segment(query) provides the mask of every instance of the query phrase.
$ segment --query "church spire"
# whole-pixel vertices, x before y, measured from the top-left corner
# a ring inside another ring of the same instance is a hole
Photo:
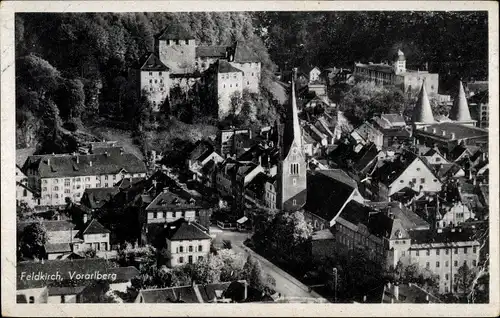
[[[286,113],[286,117],[284,130],[283,137],[282,154],[285,158],[287,156],[294,142],[298,148],[302,150],[302,145],[301,128],[299,123],[298,112],[296,103],[295,88],[295,81],[297,72],[297,68],[294,68],[292,73],[291,86],[291,95],[290,102],[287,108]]]
[[[458,93],[453,103],[450,113],[449,118],[455,121],[471,121],[471,117],[462,81],[459,81],[459,88]]]
[[[418,123],[429,124],[435,122],[431,107],[426,90],[425,85],[425,80],[424,78],[421,88],[416,105],[413,111],[412,120],[413,123]]]

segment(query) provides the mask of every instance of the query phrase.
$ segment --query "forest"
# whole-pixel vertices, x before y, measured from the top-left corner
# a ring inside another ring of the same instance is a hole
[[[237,103],[245,105],[244,117],[228,119],[248,125],[259,126],[273,123],[283,101],[276,92],[275,71],[296,66],[349,67],[356,61],[380,61],[388,58],[399,48],[404,50],[410,67],[428,63],[431,72],[439,72],[443,82],[439,86],[446,90],[446,83],[457,77],[463,78],[486,79],[488,56],[487,16],[486,12],[385,12],[216,12],[154,13],[18,13],[15,17],[16,57],[16,102],[17,148],[38,146],[40,152],[66,152],[75,150],[77,142],[68,132],[80,129],[90,123],[102,125],[117,125],[138,135],[137,140],[151,139],[150,134],[164,128],[166,136],[188,130],[193,136],[204,135],[201,129],[215,127],[219,124],[215,118],[210,118],[202,109],[205,105],[198,95],[180,99],[183,105],[173,105],[158,117],[152,116],[149,101],[138,95],[128,79],[128,71],[144,53],[154,51],[154,37],[170,24],[180,24],[194,35],[197,45],[228,45],[237,40],[242,40],[255,50],[262,63],[261,93],[257,96],[242,94]],[[179,127],[176,133],[167,127]]]

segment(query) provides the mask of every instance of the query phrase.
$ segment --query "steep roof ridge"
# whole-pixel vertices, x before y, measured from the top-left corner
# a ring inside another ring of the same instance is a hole
[[[459,81],[459,88],[457,96],[454,101],[450,112],[449,119],[457,121],[470,121],[471,119],[470,111],[468,105],[462,81]]]
[[[412,121],[422,123],[434,123],[435,121],[431,106],[428,97],[425,86],[425,80],[424,78],[421,88],[416,105],[413,112]]]

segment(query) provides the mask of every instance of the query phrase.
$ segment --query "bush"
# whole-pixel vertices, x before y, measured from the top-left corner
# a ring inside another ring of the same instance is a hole
[[[83,127],[81,120],[73,118],[64,123],[63,126],[66,129],[72,132],[74,132]]]

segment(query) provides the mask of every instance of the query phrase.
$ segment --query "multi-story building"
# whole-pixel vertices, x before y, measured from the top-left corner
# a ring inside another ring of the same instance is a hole
[[[153,53],[148,53],[142,57],[137,65],[129,71],[129,78],[136,83],[136,86],[139,90],[138,94],[147,96],[153,105],[153,111],[159,111],[162,104],[165,100],[169,98],[170,86],[170,69],[162,63],[158,57]]]
[[[242,71],[242,89],[246,89],[251,92],[259,92],[259,86],[261,74],[261,63],[259,58],[256,54],[254,50],[243,42],[237,41],[234,46],[228,47],[228,62],[234,67]]]
[[[306,204],[307,192],[307,186],[306,182],[307,174],[307,166],[302,142],[301,128],[299,122],[295,93],[295,82],[297,69],[294,69],[292,74],[291,93],[291,100],[286,111],[286,120],[284,126],[282,137],[279,144],[281,155],[277,170],[277,199],[276,204],[277,208],[283,211],[295,211],[300,209]]]
[[[166,249],[168,256],[168,267],[174,267],[186,264],[191,264],[196,263],[208,257],[210,250],[211,237],[207,234],[206,230],[200,227],[195,223],[181,218],[166,225]]]
[[[18,205],[22,202],[26,203],[30,208],[34,208],[35,206],[40,205],[40,196],[35,190],[31,189],[28,185],[28,179],[26,175],[22,171],[20,167],[16,165],[16,205]]]
[[[397,56],[391,65],[387,63],[371,63],[367,64],[359,63],[355,63],[354,70],[354,76],[361,79],[375,82],[376,83],[384,85],[395,85],[401,88],[405,92],[412,92],[417,90],[424,82],[428,91],[434,94],[438,95],[439,74],[435,73],[430,73],[426,70],[410,70],[406,68],[406,59],[403,52],[399,49]]]
[[[227,46],[196,46],[196,54],[195,69],[201,72],[205,71],[209,68],[211,64],[215,63],[218,59],[228,59],[228,51]]]
[[[213,95],[217,102],[218,108],[218,118],[221,119],[230,114],[237,114],[241,111],[240,106],[237,100],[240,98],[243,90],[243,71],[235,67],[225,60],[219,60],[213,64],[207,72],[207,76],[209,77],[208,84]]]
[[[246,128],[231,128],[229,129],[219,130],[217,137],[217,152],[224,158],[237,154],[241,153],[242,150],[249,147],[249,145],[252,141],[252,133],[250,129]]]
[[[28,178],[28,186],[40,192],[40,205],[45,206],[58,206],[66,204],[66,198],[68,198],[73,202],[79,202],[85,190],[89,188],[109,188],[122,179],[129,177],[145,177],[147,171],[144,163],[139,158],[132,154],[121,151],[115,152],[107,152],[100,154],[92,154],[88,155],[76,154],[37,155],[29,156],[22,168]]]

